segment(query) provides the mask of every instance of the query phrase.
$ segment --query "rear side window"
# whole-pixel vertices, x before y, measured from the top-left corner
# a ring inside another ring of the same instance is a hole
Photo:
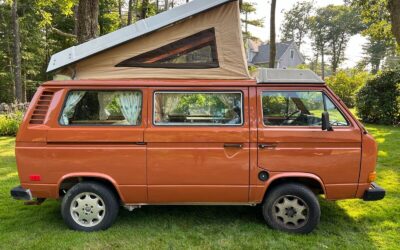
[[[243,109],[242,92],[155,92],[154,97],[154,112],[153,117],[155,125],[168,125],[219,126],[223,125],[228,126],[238,126],[243,124]]]
[[[141,121],[142,103],[142,93],[139,91],[104,91],[92,90],[88,91],[80,90],[69,91],[59,120],[60,125],[98,125],[131,126],[140,125]]]
[[[274,126],[321,126],[322,122],[321,118],[324,111],[328,112],[330,116],[330,122],[332,126],[348,126],[349,124],[343,115],[326,95],[319,91],[267,91],[262,94],[263,121],[265,125]]]

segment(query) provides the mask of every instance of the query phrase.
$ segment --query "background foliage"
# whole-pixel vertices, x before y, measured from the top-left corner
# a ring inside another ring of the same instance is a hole
[[[388,71],[381,74],[375,78],[367,82],[365,86],[361,88],[357,95],[356,102],[358,115],[364,122],[380,124],[399,125],[400,123],[400,71],[396,70],[394,71]]]
[[[372,78],[372,75],[367,72],[363,71],[351,70],[341,70],[335,75],[330,76],[325,79],[327,84],[344,102],[349,108],[353,108],[355,104],[355,100],[356,94],[362,86],[364,86],[368,79]]]
[[[5,115],[0,115],[0,136],[15,136],[17,133],[20,124],[23,118],[23,113],[21,112],[15,112],[17,113],[12,113]]]

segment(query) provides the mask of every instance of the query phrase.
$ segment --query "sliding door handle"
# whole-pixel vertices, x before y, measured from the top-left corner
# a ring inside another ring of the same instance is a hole
[[[243,144],[233,144],[225,143],[224,146],[224,148],[242,148],[243,146]]]
[[[145,142],[135,142],[135,145],[147,145],[147,143]]]
[[[262,149],[268,148],[272,149],[277,147],[277,144],[273,143],[267,143],[265,144],[259,144],[259,148]]]

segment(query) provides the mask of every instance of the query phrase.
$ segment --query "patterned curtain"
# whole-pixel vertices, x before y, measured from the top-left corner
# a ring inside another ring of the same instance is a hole
[[[117,98],[118,98],[121,109],[122,112],[126,120],[128,121],[129,125],[137,125],[138,123],[138,119],[141,112],[142,101],[142,97],[140,92],[136,92],[126,91],[122,92],[122,91],[116,93]]]
[[[69,116],[70,118],[73,114],[73,111],[78,103],[82,99],[86,92],[84,91],[72,91],[68,96],[68,98],[61,116],[60,123],[63,125],[69,125]]]

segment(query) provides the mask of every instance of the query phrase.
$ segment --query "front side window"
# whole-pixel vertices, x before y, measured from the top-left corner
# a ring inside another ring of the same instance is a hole
[[[232,126],[243,125],[243,109],[242,92],[155,92],[154,97],[154,125],[201,125],[216,126],[221,125]]]
[[[349,124],[342,114],[326,95],[318,91],[269,91],[263,92],[262,97],[263,119],[265,125],[274,126],[322,126],[322,120],[321,118],[324,111],[328,112],[330,116],[330,122],[332,126],[348,126]]]
[[[142,93],[139,91],[105,91],[91,90],[87,91],[81,90],[75,90],[69,92],[63,109],[59,121],[61,125],[110,125],[131,126],[140,125],[141,121],[142,101]]]

